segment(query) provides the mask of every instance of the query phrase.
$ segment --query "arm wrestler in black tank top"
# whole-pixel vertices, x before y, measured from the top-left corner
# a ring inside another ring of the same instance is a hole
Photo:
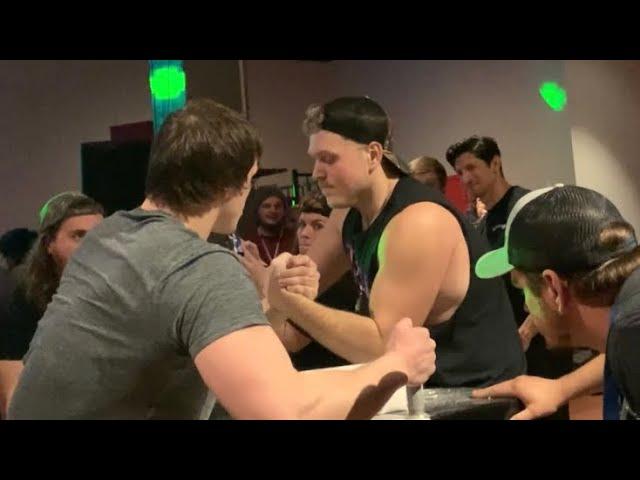
[[[369,315],[369,293],[379,270],[378,249],[383,232],[392,219],[410,205],[422,202],[436,203],[447,210],[457,219],[469,250],[470,268],[469,286],[463,300],[451,318],[443,323],[430,327],[431,336],[436,341],[437,365],[436,373],[429,379],[426,385],[444,387],[487,385],[522,374],[525,366],[511,307],[501,280],[480,280],[475,274],[472,267],[477,259],[488,250],[487,241],[448,202],[441,193],[408,177],[401,177],[398,182],[388,202],[373,223],[363,232],[361,216],[357,210],[351,209],[345,220],[342,231],[344,246],[351,260],[353,272],[360,289],[359,314]]]

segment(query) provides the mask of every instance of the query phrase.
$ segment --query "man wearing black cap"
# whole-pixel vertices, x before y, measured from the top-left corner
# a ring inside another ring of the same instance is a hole
[[[387,115],[377,103],[366,97],[344,97],[308,109],[303,128],[309,137],[308,153],[315,161],[313,175],[333,209],[349,208],[348,212],[334,210],[328,223],[308,253],[315,261],[321,274],[320,291],[324,290],[351,268],[359,286],[360,296],[356,314],[334,310],[297,298],[291,299],[292,320],[321,344],[353,363],[369,360],[379,354],[386,338],[399,317],[410,317],[416,325],[427,325],[436,341],[437,368],[427,385],[453,387],[490,385],[497,380],[515,377],[524,371],[524,358],[510,305],[501,281],[481,280],[471,274],[474,261],[488,250],[487,242],[448,202],[440,192],[409,177],[409,168],[391,152],[391,131]]]
[[[525,403],[526,409],[516,415],[516,419],[530,419],[549,414],[573,398],[605,385],[604,418],[640,418],[640,352],[640,250],[633,228],[610,201],[597,192],[577,186],[556,186],[531,192],[521,198],[512,210],[507,221],[504,246],[479,258],[475,268],[480,278],[492,278],[511,272],[513,284],[523,290],[527,305],[536,320],[537,326],[550,347],[588,347],[606,354],[606,364],[591,362],[580,370],[556,380],[524,376],[473,393],[477,397],[517,396]]]

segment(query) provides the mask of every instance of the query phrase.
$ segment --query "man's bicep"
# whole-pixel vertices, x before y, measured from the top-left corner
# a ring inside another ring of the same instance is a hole
[[[295,402],[298,378],[287,353],[270,326],[254,326],[235,331],[216,340],[201,350],[195,357],[195,364],[206,385],[210,388],[228,412],[237,419],[295,418],[297,411]]]
[[[401,319],[405,317],[411,318],[415,326],[423,326],[440,289],[441,277],[432,273],[433,269],[413,259],[411,266],[398,262],[383,271],[378,273],[372,287],[370,302],[370,312],[385,339],[389,335],[394,325]]]
[[[415,326],[424,324],[439,293],[454,250],[454,236],[448,231],[458,226],[451,224],[443,212],[421,212],[418,209],[396,223],[390,223],[381,239],[378,257],[380,267],[372,287],[370,303],[371,312],[385,339],[397,321],[405,317],[411,318]],[[420,218],[411,218],[420,213],[434,217],[426,221]]]

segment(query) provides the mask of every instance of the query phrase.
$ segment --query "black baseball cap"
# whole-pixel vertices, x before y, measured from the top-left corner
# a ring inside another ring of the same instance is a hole
[[[500,248],[487,253],[476,262],[475,271],[478,278],[491,278],[503,275],[515,268],[528,272],[540,272],[546,269],[551,269],[562,274],[567,274],[595,269],[607,261],[633,249],[638,244],[635,235],[626,243],[612,249],[602,245],[600,241],[600,233],[612,224],[622,222],[627,223],[613,203],[598,192],[583,187],[558,185],[530,192],[522,197],[514,206],[508,217],[505,233],[505,244]]]
[[[321,129],[335,133],[358,143],[367,144],[378,141],[383,147],[383,155],[401,174],[410,175],[410,170],[407,163],[392,152],[392,134],[390,120],[386,112],[377,102],[366,96],[356,96],[352,97],[340,97],[322,105],[312,105],[307,111],[307,118],[320,114],[322,119],[319,125]]]

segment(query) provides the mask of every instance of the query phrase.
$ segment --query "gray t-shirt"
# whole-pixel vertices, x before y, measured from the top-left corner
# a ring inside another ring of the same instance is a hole
[[[228,250],[204,241],[174,218],[161,212],[137,209],[129,212],[117,212],[91,231],[67,264],[58,290],[40,323],[25,359],[25,366],[10,406],[9,419],[128,419],[167,418],[184,419],[207,418],[213,405],[212,397],[198,373],[193,360],[202,349],[217,339],[239,329],[254,325],[267,325],[255,288],[237,258]]]

